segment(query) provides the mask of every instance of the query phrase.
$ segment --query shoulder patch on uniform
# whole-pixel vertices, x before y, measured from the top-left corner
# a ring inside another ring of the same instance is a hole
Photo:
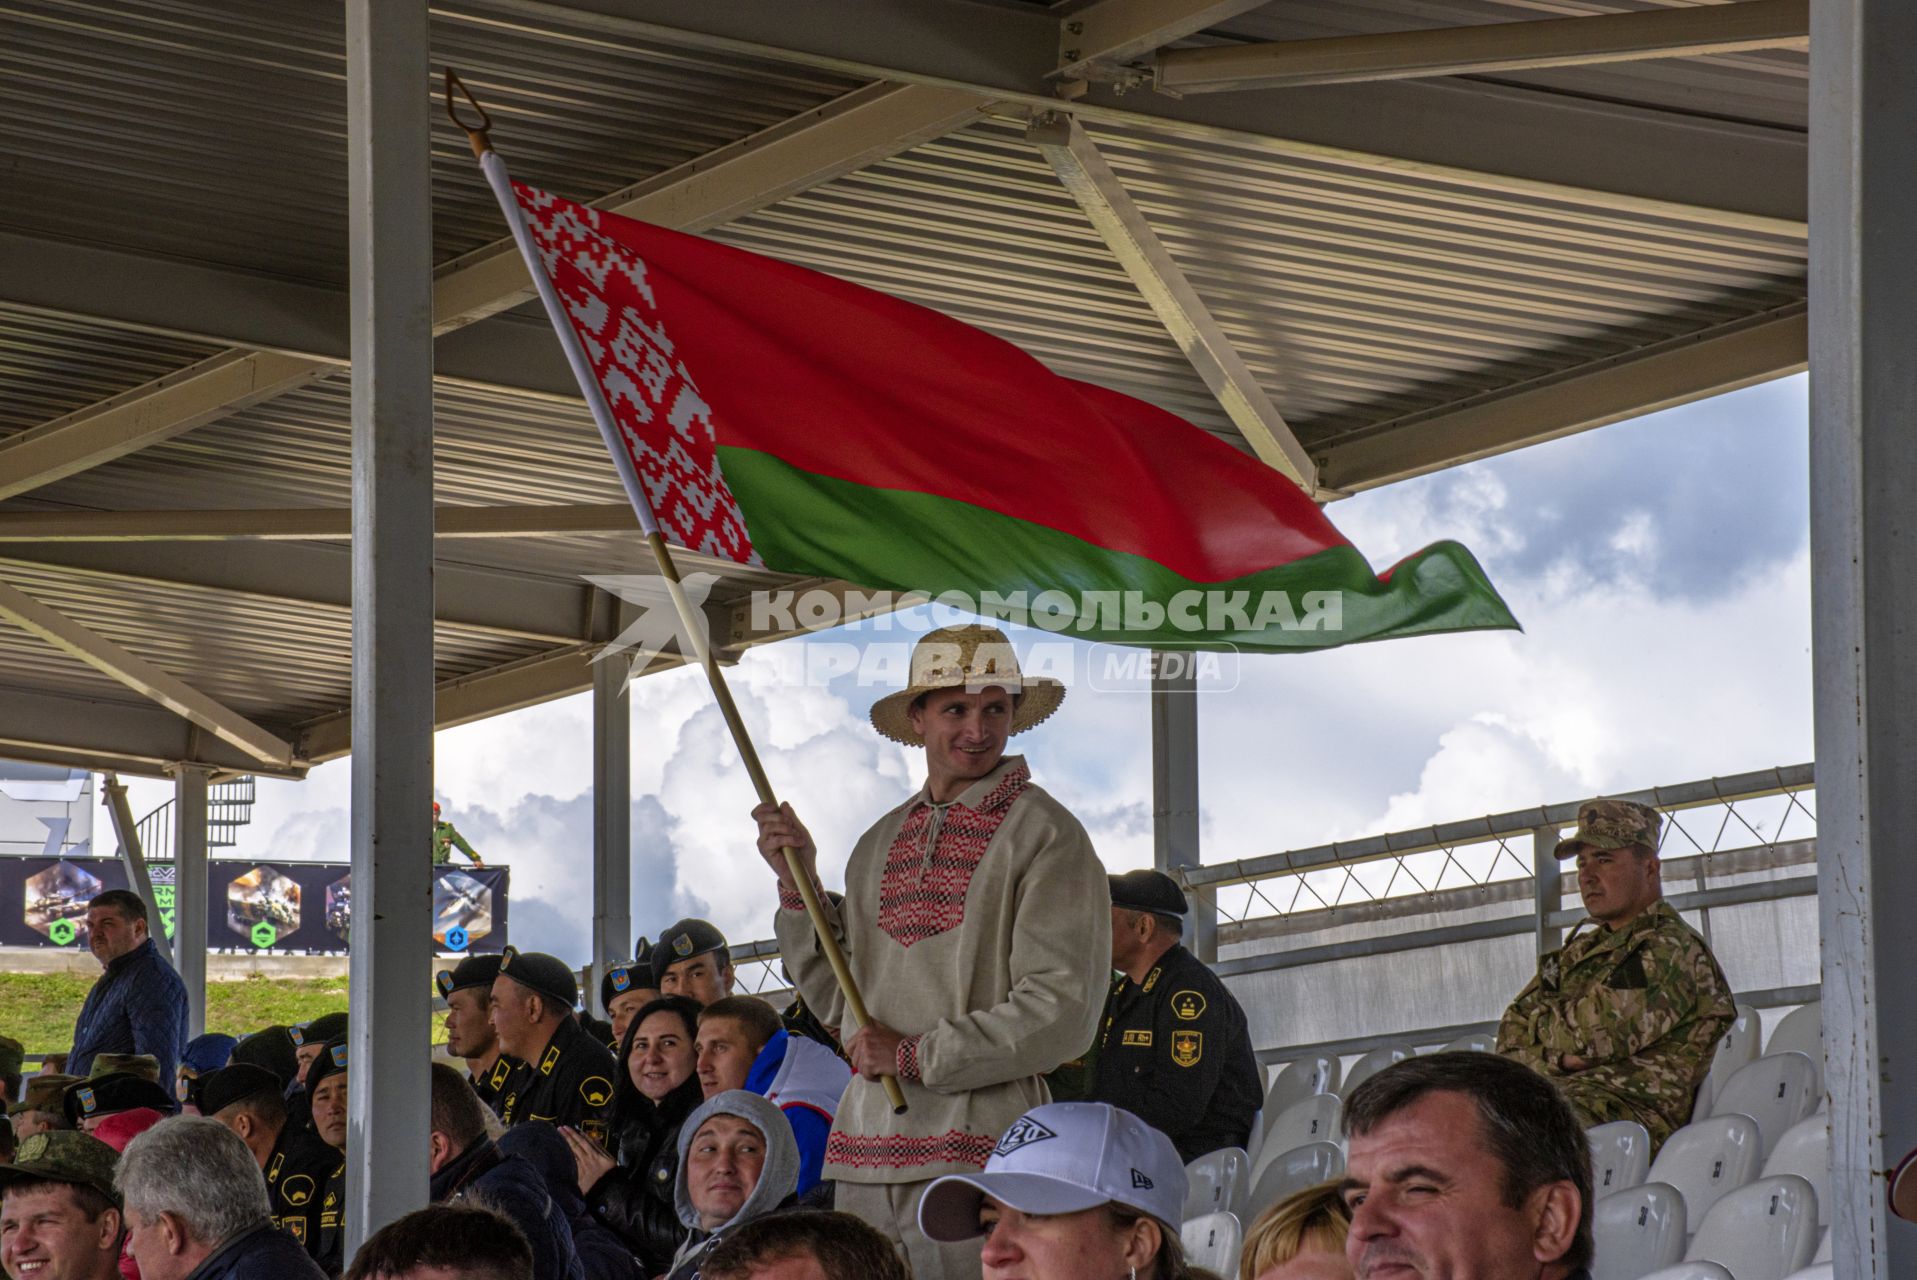
[[[1153,1043],[1153,1032],[1149,1029],[1133,1029],[1124,1031],[1122,1038],[1122,1046],[1150,1048]]]
[[[1171,1042],[1171,1058],[1175,1065],[1188,1068],[1195,1065],[1202,1059],[1202,1032],[1187,1030],[1173,1030]]]
[[[277,1224],[285,1230],[299,1243],[303,1246],[307,1243],[308,1227],[307,1219],[303,1216],[288,1217]]]
[[[612,1088],[611,1082],[603,1076],[588,1076],[580,1083],[579,1092],[582,1099],[588,1106],[596,1108],[603,1107],[610,1099]]]
[[[1196,1020],[1202,1016],[1208,1007],[1208,1002],[1201,993],[1189,989],[1176,992],[1171,999],[1170,1006],[1176,1018],[1186,1021]]]
[[[281,1197],[287,1204],[296,1208],[301,1207],[309,1203],[316,1188],[312,1178],[304,1174],[297,1174],[288,1178],[280,1188]]]

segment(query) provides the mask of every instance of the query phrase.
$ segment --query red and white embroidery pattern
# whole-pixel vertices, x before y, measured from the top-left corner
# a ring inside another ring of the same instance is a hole
[[[717,459],[711,412],[666,332],[642,257],[618,240],[602,212],[518,183],[512,185],[532,240],[592,368],[658,524],[668,539],[695,551],[753,565],[761,563],[750,541],[739,505],[725,483]]]
[[[1029,769],[1022,764],[1011,770],[974,810],[956,802],[948,806],[929,857],[924,847],[935,810],[930,804],[920,804],[907,817],[889,851],[881,882],[878,924],[882,931],[906,948],[961,925],[970,881],[992,838],[1014,802],[1029,783]]]
[[[849,1168],[870,1169],[902,1169],[954,1163],[983,1169],[996,1143],[994,1137],[951,1130],[944,1134],[925,1137],[894,1135],[854,1136],[835,1131],[829,1135],[825,1158],[827,1163]]]

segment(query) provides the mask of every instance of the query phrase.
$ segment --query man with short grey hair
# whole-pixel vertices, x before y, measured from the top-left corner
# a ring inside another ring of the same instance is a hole
[[[134,1139],[122,1154],[116,1181],[125,1204],[130,1250],[144,1280],[322,1280],[326,1276],[292,1237],[273,1226],[265,1187],[256,1161],[242,1140],[223,1125],[205,1117],[174,1117],[158,1123]]]

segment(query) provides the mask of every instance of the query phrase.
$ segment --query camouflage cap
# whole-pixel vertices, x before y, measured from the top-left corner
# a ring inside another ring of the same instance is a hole
[[[62,1074],[42,1074],[27,1079],[24,1085],[22,1101],[8,1105],[8,1115],[14,1115],[29,1111],[45,1111],[59,1114],[63,1113],[63,1095],[68,1087],[81,1081],[79,1077]]]
[[[1557,844],[1555,855],[1560,859],[1572,857],[1587,847],[1604,850],[1641,846],[1654,851],[1658,848],[1661,818],[1655,809],[1639,802],[1610,799],[1592,799],[1579,806],[1577,831]]]
[[[16,1075],[21,1073],[24,1062],[24,1047],[20,1042],[9,1037],[0,1036],[0,1075]]]
[[[121,1198],[113,1183],[118,1154],[106,1143],[90,1135],[72,1131],[51,1131],[32,1135],[20,1142],[12,1165],[0,1165],[0,1193],[17,1182],[36,1180],[65,1182],[93,1188],[117,1205],[121,1205]]]
[[[158,1060],[154,1055],[102,1053],[96,1056],[89,1072],[89,1078],[94,1079],[116,1074],[129,1074],[158,1083],[160,1070]]]

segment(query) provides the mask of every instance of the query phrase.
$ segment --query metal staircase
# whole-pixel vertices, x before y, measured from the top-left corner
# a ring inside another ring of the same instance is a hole
[[[250,824],[255,795],[256,779],[251,775],[211,785],[208,790],[208,848],[235,847],[238,829]],[[172,861],[174,846],[174,800],[169,800],[138,821],[137,830],[141,849],[146,860],[163,862]]]

